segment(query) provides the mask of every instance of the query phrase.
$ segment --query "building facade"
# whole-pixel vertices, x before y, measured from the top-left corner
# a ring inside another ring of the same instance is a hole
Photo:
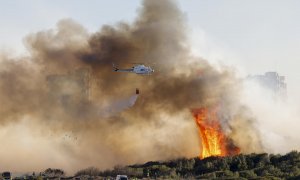
[[[287,98],[287,85],[285,81],[285,76],[281,76],[276,72],[267,72],[263,75],[256,75],[250,76],[246,79],[255,81],[258,83],[263,87],[269,90],[273,93],[274,97],[277,98],[283,99],[283,100]]]

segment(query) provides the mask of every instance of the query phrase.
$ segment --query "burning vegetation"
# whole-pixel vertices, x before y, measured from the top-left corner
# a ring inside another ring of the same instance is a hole
[[[218,116],[217,108],[211,108],[213,109],[205,108],[201,108],[197,109],[193,109],[192,112],[196,123],[199,130],[199,136],[201,140],[201,152],[199,157],[201,159],[212,156],[221,156],[234,155],[239,153],[240,149],[239,148],[232,144],[232,140],[229,139],[224,133],[221,126]]]

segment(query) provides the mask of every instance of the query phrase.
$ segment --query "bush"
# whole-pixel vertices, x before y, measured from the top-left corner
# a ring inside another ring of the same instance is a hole
[[[240,177],[243,177],[248,179],[251,178],[256,178],[257,177],[257,173],[256,175],[253,170],[243,170],[245,171],[240,171],[239,174]]]

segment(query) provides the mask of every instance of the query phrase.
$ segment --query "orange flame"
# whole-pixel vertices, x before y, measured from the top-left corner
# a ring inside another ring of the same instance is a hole
[[[199,134],[201,141],[202,144],[200,157],[201,159],[212,156],[223,156],[237,154],[240,152],[240,149],[232,144],[232,142],[227,138],[223,132],[217,116],[217,111],[216,107],[215,109],[200,108],[201,109],[196,109],[192,110],[195,120],[199,130]]]

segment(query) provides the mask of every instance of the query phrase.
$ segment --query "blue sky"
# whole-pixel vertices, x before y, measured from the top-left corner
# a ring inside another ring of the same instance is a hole
[[[212,62],[221,62],[233,66],[244,74],[252,74],[263,73],[267,71],[277,71],[281,74],[287,76],[289,96],[296,96],[300,103],[300,95],[297,94],[300,90],[300,73],[299,69],[300,65],[300,13],[299,9],[300,5],[300,1],[294,0],[225,0],[182,0],[177,3],[185,15],[187,20],[189,36],[195,53],[207,59]],[[73,0],[29,0],[25,1],[21,0],[0,0],[0,50],[5,51],[15,51],[23,53],[25,50],[22,40],[27,34],[55,27],[55,25],[60,19],[67,18],[71,18],[80,23],[91,32],[98,30],[103,24],[113,24],[119,21],[123,21],[132,22],[136,16],[137,10],[142,2],[138,0],[123,1],[125,0],[112,0],[108,1],[100,0],[91,0],[87,1]]]

